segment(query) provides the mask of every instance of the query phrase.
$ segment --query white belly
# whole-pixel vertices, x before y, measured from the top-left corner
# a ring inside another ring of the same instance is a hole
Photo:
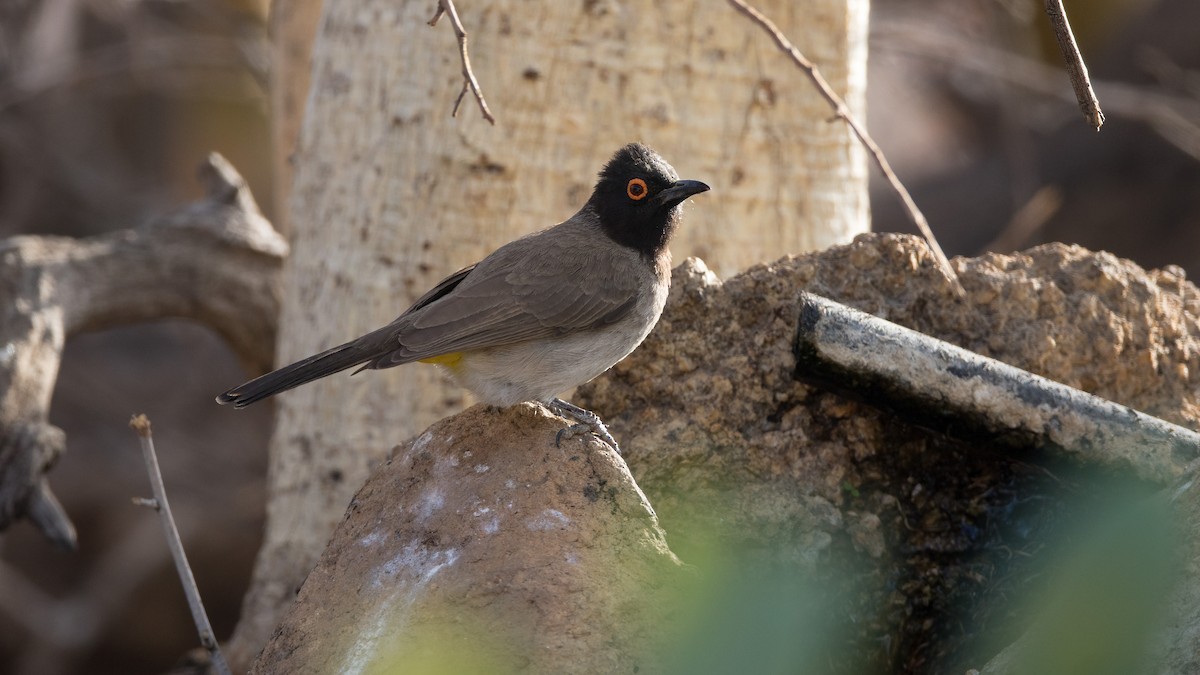
[[[591,380],[613,366],[640,345],[657,321],[666,298],[666,288],[617,324],[597,330],[463,353],[461,360],[448,369],[461,385],[472,392],[483,402],[499,406],[510,406],[525,401],[547,402],[558,394]]]

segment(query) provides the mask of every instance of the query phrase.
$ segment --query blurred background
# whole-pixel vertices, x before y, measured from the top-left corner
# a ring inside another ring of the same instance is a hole
[[[1009,252],[1052,240],[1115,252],[1148,267],[1179,265],[1192,276],[1200,270],[1200,4],[1193,0],[1074,0],[1066,4],[1108,121],[1099,135],[1083,123],[1039,0],[874,0],[872,8],[868,125],[950,255]],[[156,517],[128,500],[150,493],[136,441],[125,425],[133,412],[152,418],[164,477],[197,579],[219,637],[230,634],[260,538],[270,406],[235,413],[212,404],[212,395],[245,378],[232,353],[209,331],[184,322],[165,322],[80,336],[68,343],[50,420],[68,433],[68,450],[50,480],[79,529],[79,552],[57,552],[25,522],[0,535],[0,672],[17,673],[162,673],[197,641]],[[0,4],[0,237],[28,234],[87,236],[134,226],[200,195],[193,173],[208,151],[220,151],[244,174],[267,217],[274,217],[267,104],[269,0],[3,0]],[[872,187],[873,230],[911,231],[897,200],[876,175]]]

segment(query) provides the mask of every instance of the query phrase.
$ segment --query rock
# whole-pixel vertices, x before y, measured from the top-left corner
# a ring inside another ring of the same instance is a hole
[[[834,639],[817,663],[833,672],[961,672],[982,662],[969,648],[1001,626],[1013,634],[1003,599],[1018,594],[1039,574],[1045,542],[1061,531],[1070,491],[1104,501],[1107,488],[1051,456],[1016,456],[912,426],[900,417],[802,383],[792,355],[799,289],[817,293],[1008,363],[1189,427],[1200,422],[1195,374],[1200,366],[1200,293],[1175,268],[1149,272],[1107,254],[1052,243],[1015,256],[990,255],[954,261],[969,298],[958,302],[919,239],[899,235],[868,235],[842,247],[759,266],[722,283],[696,259],[677,268],[667,311],[645,345],[607,374],[580,389],[575,400],[604,416],[655,509],[651,508],[619,457],[589,435],[571,439],[558,450],[552,438],[566,424],[531,404],[500,412],[477,407],[439,423],[405,446],[363,486],[290,613],[255,666],[257,672],[354,672],[401,663],[411,672],[656,672],[671,652],[661,647],[678,620],[676,599],[693,581],[673,553],[707,571],[722,566],[759,579],[802,579],[821,594],[784,604],[810,603]],[[1171,644],[1186,652],[1185,630]]]
[[[668,548],[654,512],[617,454],[588,434],[572,438],[555,447],[555,435],[566,423],[533,403],[499,411],[478,406],[436,424],[416,439],[399,447],[358,492],[295,603],[254,666],[255,673],[340,672],[457,672],[593,673],[653,671],[677,589],[689,575]]]
[[[1164,609],[1165,619],[1160,625],[1167,626],[1151,649],[1152,658],[1147,660],[1155,665],[1154,672],[1160,675],[1187,675],[1200,672],[1200,614],[1200,483],[1194,471],[1171,490],[1169,495],[1180,530],[1184,533],[1179,558],[1182,563],[1178,572],[1182,579],[1172,589]]]
[[[686,562],[710,548],[751,551],[771,564],[796,567],[844,586],[847,600],[832,620],[854,626],[867,666],[926,672],[954,672],[963,654],[957,646],[986,628],[959,619],[966,612],[986,624],[990,593],[1001,597],[1025,571],[1011,568],[1014,551],[1031,547],[1030,540],[1013,540],[1014,531],[1035,539],[1053,527],[1063,498],[1056,474],[1036,465],[1056,458],[1015,457],[912,427],[904,419],[799,382],[792,353],[798,290],[805,289],[947,341],[1193,429],[1200,423],[1196,372],[1200,364],[1200,293],[1175,267],[1149,272],[1112,255],[1054,243],[1013,255],[991,254],[953,262],[969,297],[958,302],[921,240],[907,235],[860,235],[852,244],[756,266],[722,283],[695,258],[676,268],[668,306],[657,328],[637,351],[604,376],[580,388],[575,401],[603,415],[659,515],[672,549]],[[1048,500],[1036,511],[1026,505],[1044,497]]]

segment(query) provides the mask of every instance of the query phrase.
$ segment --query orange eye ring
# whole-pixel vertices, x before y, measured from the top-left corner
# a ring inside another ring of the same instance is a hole
[[[648,190],[646,182],[641,178],[632,178],[627,185],[627,196],[632,200],[639,201],[645,198],[648,194]]]

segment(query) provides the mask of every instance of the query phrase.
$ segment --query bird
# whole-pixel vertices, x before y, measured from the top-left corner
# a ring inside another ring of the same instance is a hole
[[[598,415],[559,398],[558,394],[596,378],[638,348],[659,320],[667,299],[671,273],[670,241],[681,221],[682,202],[711,188],[700,180],[680,180],[674,168],[655,151],[639,142],[621,147],[602,168],[589,199],[573,216],[558,224],[507,243],[474,264],[457,271],[438,283],[390,323],[369,333],[256,378],[218,395],[216,402],[242,408],[273,395],[356,366],[359,372],[418,362],[437,364],[482,402],[501,408],[533,400],[577,424],[560,431],[555,441],[589,429],[619,452],[619,447]]]

